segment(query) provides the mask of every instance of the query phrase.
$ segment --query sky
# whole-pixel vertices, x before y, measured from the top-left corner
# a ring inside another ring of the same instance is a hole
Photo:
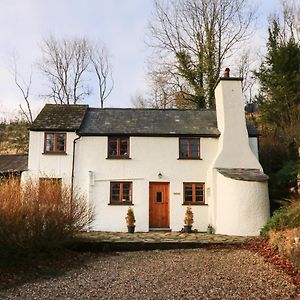
[[[151,15],[153,4],[153,0],[6,0],[0,0],[0,119],[9,118],[17,114],[19,104],[25,104],[20,92],[15,85],[12,73],[12,58],[14,54],[17,58],[18,71],[26,81],[32,68],[33,72],[31,93],[30,97],[34,114],[37,114],[45,102],[40,96],[46,90],[46,83],[42,78],[36,67],[37,62],[41,55],[40,46],[43,39],[50,35],[58,37],[81,37],[85,36],[93,40],[101,40],[110,51],[115,85],[111,95],[107,100],[106,106],[113,107],[132,107],[131,99],[136,93],[145,91],[147,87],[146,75],[147,67],[147,58],[150,54],[150,50],[145,43],[148,21]],[[278,5],[278,0],[254,0],[250,2],[258,4],[258,24],[253,40],[264,47],[267,30],[267,17]],[[85,102],[94,107],[99,107],[96,90]]]

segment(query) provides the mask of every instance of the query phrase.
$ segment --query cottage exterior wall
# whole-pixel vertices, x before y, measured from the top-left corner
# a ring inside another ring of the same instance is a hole
[[[29,143],[29,147],[28,168],[29,172],[24,172],[23,177],[49,177],[62,178],[66,184],[70,184],[71,180],[72,170],[73,144],[74,139],[78,136],[73,132],[67,132],[66,143],[66,154],[43,154],[44,150],[44,139],[45,133],[40,131],[30,131]]]
[[[207,171],[216,153],[217,145],[217,139],[211,138],[200,138],[202,160],[179,160],[179,137],[130,137],[130,159],[107,159],[107,137],[82,137],[76,142],[75,184],[83,188],[90,197],[90,204],[94,206],[96,214],[96,218],[91,230],[126,231],[125,217],[128,206],[109,205],[110,181],[133,181],[133,206],[135,214],[137,231],[149,231],[149,182],[170,182],[170,229],[179,231],[183,226],[184,214],[187,206],[183,205],[183,182],[206,182]],[[208,205],[194,205],[192,209],[194,214],[194,228],[202,231],[206,230],[208,219]],[[158,173],[162,173],[162,179],[158,178]]]

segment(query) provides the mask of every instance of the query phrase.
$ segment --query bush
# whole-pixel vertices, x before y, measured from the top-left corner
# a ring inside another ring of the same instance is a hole
[[[275,211],[273,215],[262,229],[260,233],[265,239],[269,238],[268,232],[272,230],[281,230],[286,229],[295,228],[300,226],[300,201],[298,200],[299,201],[294,201],[289,205],[284,206]]]
[[[41,186],[37,182],[29,181],[21,185],[18,180],[11,179],[7,181],[0,182],[0,252],[2,255],[15,253],[20,254],[51,250],[61,248],[74,237],[74,234],[78,231],[86,228],[93,220],[93,214],[89,209],[86,204],[85,198],[76,191],[72,193],[70,187],[54,184],[53,181],[44,181]]]

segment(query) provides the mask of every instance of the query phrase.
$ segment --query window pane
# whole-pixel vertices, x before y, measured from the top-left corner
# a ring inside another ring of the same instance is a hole
[[[186,199],[183,199],[187,202],[192,202],[192,184],[184,184],[184,198]]]
[[[190,157],[194,158],[198,158],[199,156],[199,140],[197,139],[191,139],[190,142]]]
[[[121,200],[125,201],[123,200],[127,201],[131,201],[131,183],[123,183],[123,199]]]
[[[120,201],[120,183],[112,183],[111,186],[111,201]]]
[[[162,192],[157,192],[156,195],[156,202],[162,202]]]
[[[196,184],[196,202],[202,202],[204,201],[203,196],[203,185],[201,184]]]
[[[116,156],[117,154],[117,138],[109,138],[109,146],[108,153],[109,151],[108,155],[111,156]]]
[[[188,156],[188,140],[186,139],[180,139],[180,150],[179,148],[180,153],[180,157],[183,158],[187,158]]]
[[[57,134],[57,149],[55,150],[60,151],[65,151],[65,134]]]
[[[120,141],[120,155],[123,156],[127,156],[128,154],[128,138],[121,138]]]
[[[46,141],[45,139],[46,144],[45,151],[47,152],[54,151],[54,134],[52,133],[47,133],[46,136]]]

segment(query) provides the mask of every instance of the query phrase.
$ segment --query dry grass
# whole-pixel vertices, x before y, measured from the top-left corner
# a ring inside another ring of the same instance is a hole
[[[8,255],[29,253],[41,251],[46,251],[59,248],[72,239],[74,233],[85,228],[93,219],[93,215],[86,205],[86,201],[84,197],[77,192],[72,193],[70,187],[45,181],[40,185],[35,181],[29,181],[24,184],[20,185],[19,181],[12,179],[0,183],[0,253],[2,257]]]

